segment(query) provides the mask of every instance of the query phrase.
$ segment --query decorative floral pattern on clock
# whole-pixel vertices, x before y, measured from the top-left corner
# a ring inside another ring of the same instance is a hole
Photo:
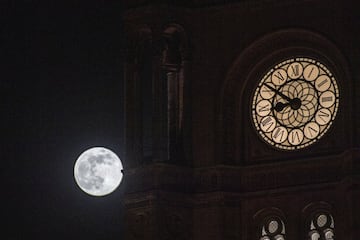
[[[315,142],[324,135],[331,125],[336,115],[339,102],[339,90],[335,78],[325,65],[316,60],[308,58],[292,58],[281,62],[268,71],[260,81],[255,91],[252,106],[252,113],[254,124],[261,138],[273,146],[282,149],[291,150],[303,148]]]

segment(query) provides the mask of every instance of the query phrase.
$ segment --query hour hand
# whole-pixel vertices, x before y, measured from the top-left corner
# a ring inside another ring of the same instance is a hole
[[[281,111],[287,106],[291,105],[291,103],[289,102],[285,103],[279,102],[272,108],[276,110],[275,111],[279,112]]]
[[[281,97],[289,102],[293,101],[292,100],[291,98],[282,93],[278,90],[270,85],[266,83],[263,84],[271,90],[274,91],[277,95],[281,96]]]

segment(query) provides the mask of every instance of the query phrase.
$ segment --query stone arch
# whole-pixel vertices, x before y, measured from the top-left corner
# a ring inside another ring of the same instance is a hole
[[[302,211],[303,235],[303,239],[314,240],[331,240],[335,239],[335,220],[333,214],[333,208],[329,203],[325,202],[316,202],[308,204]]]
[[[271,207],[262,209],[255,213],[253,217],[254,223],[253,222],[254,227],[253,230],[255,238],[253,239],[266,240],[286,240],[286,219],[284,214],[279,208]]]
[[[139,64],[139,61],[141,61],[142,57],[145,53],[144,52],[146,48],[150,49],[153,42],[154,37],[153,35],[153,31],[151,27],[147,25],[142,25],[138,26],[131,26],[133,27],[128,26],[125,30],[125,35],[126,37],[124,41],[123,53],[125,60],[126,64],[133,63]]]
[[[144,141],[145,136],[144,132],[143,109],[144,109],[143,105],[147,98],[152,98],[149,94],[144,95],[143,92],[144,88],[151,83],[151,79],[145,77],[151,68],[150,59],[153,41],[153,31],[147,24],[126,29],[126,37],[124,56],[125,54],[124,71],[125,103],[124,109],[126,113],[126,117],[124,122],[125,126],[125,142],[126,148],[124,165],[127,167],[134,167],[143,163],[146,150],[148,146],[145,146]]]
[[[228,164],[246,164],[276,157],[277,152],[273,149],[265,144],[257,137],[250,120],[250,99],[257,82],[273,62],[282,60],[294,55],[299,56],[305,55],[319,58],[334,70],[336,76],[340,76],[344,79],[340,91],[347,91],[350,96],[351,82],[346,60],[338,49],[335,44],[320,34],[304,29],[295,29],[284,29],[270,33],[260,38],[247,47],[235,60],[227,72],[220,95],[218,126],[218,158],[223,159],[223,163]],[[290,153],[286,154],[282,153],[280,157],[290,159],[294,157]],[[347,116],[343,115],[343,118],[351,118],[347,112]],[[352,102],[343,102],[344,105],[348,105]],[[351,137],[344,142],[351,142]],[[353,135],[349,130],[349,136]],[[344,144],[339,141],[338,145]]]
[[[165,26],[162,33],[163,49],[162,62],[164,67],[175,67],[171,65],[181,65],[183,60],[189,60],[189,40],[184,28],[180,25],[176,23],[172,23]],[[166,54],[168,50],[168,56]],[[170,62],[166,61],[169,60]],[[166,57],[171,57],[169,58]]]
[[[164,27],[160,37],[160,62],[159,77],[160,81],[158,85],[162,85],[166,88],[164,92],[159,93],[167,104],[167,109],[164,117],[166,120],[166,133],[165,131],[167,146],[167,156],[165,156],[169,161],[178,163],[179,164],[185,164],[189,161],[191,144],[188,140],[190,137],[190,98],[189,73],[190,64],[189,57],[189,40],[184,29],[180,24],[174,23],[170,23]]]

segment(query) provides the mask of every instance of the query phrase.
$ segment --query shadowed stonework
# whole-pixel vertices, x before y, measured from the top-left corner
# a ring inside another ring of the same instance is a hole
[[[308,1],[267,1],[263,0],[223,1],[126,1],[123,15],[126,36],[125,51],[125,93],[126,185],[125,195],[126,221],[126,239],[263,239],[355,239],[359,232],[359,211],[356,204],[359,200],[359,129],[358,114],[360,99],[355,93],[359,90],[360,36],[357,28],[360,18],[354,2],[316,0]]]

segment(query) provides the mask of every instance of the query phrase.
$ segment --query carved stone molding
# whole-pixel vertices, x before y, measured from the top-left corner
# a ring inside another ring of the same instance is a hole
[[[145,165],[139,168],[130,169],[125,171],[126,187],[126,192],[129,194],[141,191],[157,190],[178,192],[185,193],[195,193],[219,191],[232,192],[242,192],[242,193],[275,189],[283,189],[301,186],[324,186],[343,182],[351,185],[356,180],[347,181],[357,174],[353,167],[357,165],[360,153],[359,149],[352,149],[342,154],[330,156],[299,159],[295,161],[289,161],[273,163],[268,163],[246,166],[231,166],[221,165],[210,167],[199,168],[181,167],[169,164],[161,163]]]
[[[124,199],[124,203],[130,225],[127,229],[129,239],[192,239],[191,226],[197,226],[204,229],[209,227],[214,228],[211,237],[228,235],[228,239],[235,239],[240,236],[252,236],[258,229],[254,224],[243,224],[253,221],[268,212],[271,205],[275,209],[283,207],[280,212],[284,211],[294,218],[294,214],[301,216],[308,216],[307,212],[317,209],[314,204],[306,205],[317,199],[330,200],[334,203],[339,201],[339,191],[350,199],[338,204],[340,209],[349,203],[351,196],[351,191],[356,191],[356,179],[352,177],[351,172],[352,161],[357,160],[358,151],[354,150],[332,158],[308,159],[291,163],[283,162],[275,164],[262,164],[257,166],[239,167],[220,166],[194,169],[165,164],[156,164],[132,170],[125,173],[126,180],[139,182],[131,186],[127,183],[127,192]],[[329,209],[336,217],[339,213],[334,212],[326,205],[322,204],[322,209]],[[286,219],[283,214],[272,214],[280,217],[286,226]],[[294,225],[289,230],[289,237],[294,236]],[[328,172],[324,175],[320,174],[321,170]],[[144,232],[148,233],[146,237],[142,238]],[[287,172],[287,177],[280,177]],[[202,215],[203,211],[210,215]],[[138,232],[133,229],[141,228]],[[340,232],[340,236],[344,236],[344,233]],[[209,223],[203,222],[209,219]],[[344,222],[349,221],[343,218]],[[328,169],[324,170],[325,165]]]
[[[150,5],[160,6],[163,5],[169,5],[181,7],[194,8],[201,8],[210,7],[215,5],[220,6],[238,5],[240,7],[246,7],[249,9],[257,9],[262,8],[268,5],[282,6],[304,2],[308,2],[310,0],[259,0],[255,1],[251,0],[190,0],[186,1],[180,0],[150,0],[152,1],[146,0],[127,0],[123,3],[125,8],[130,9],[149,6]]]

